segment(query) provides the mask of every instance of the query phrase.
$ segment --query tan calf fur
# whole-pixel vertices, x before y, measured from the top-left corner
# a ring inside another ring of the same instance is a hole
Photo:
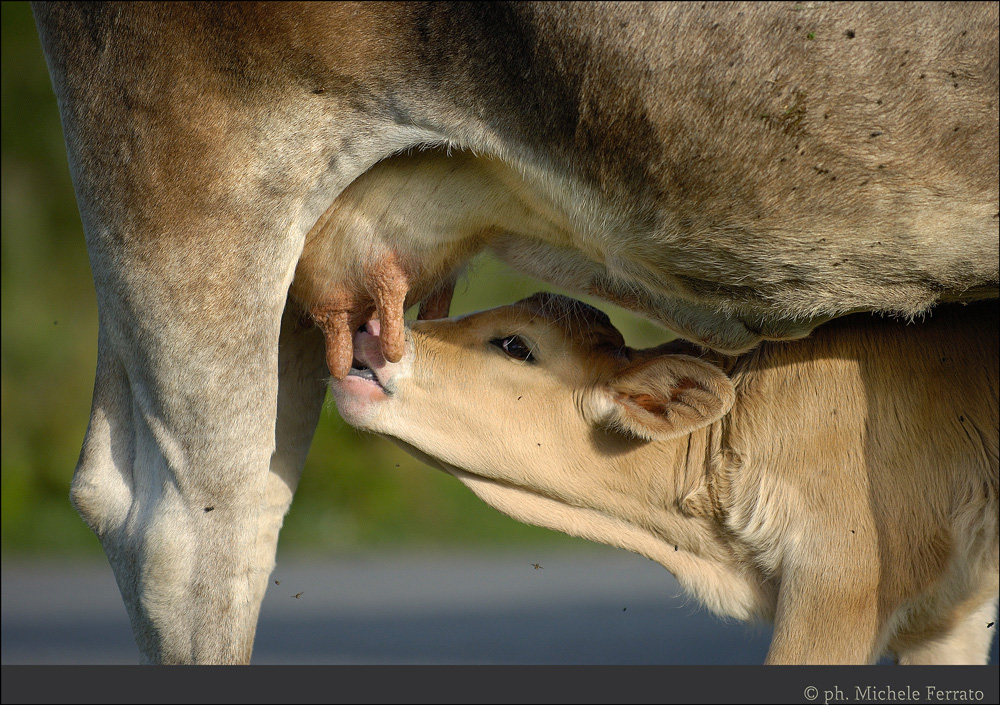
[[[134,3],[37,3],[33,7],[59,108],[97,292],[100,326],[93,410],[73,483],[72,500],[103,543],[124,598],[143,663],[247,663],[283,516],[289,507],[324,398],[325,369],[342,378],[350,368],[353,332],[376,313],[384,329],[383,352],[392,361],[403,355],[403,309],[423,300],[425,317],[445,313],[454,276],[471,256],[486,247],[528,274],[621,304],[718,351],[745,352],[761,340],[800,338],[820,323],[852,311],[877,311],[908,318],[939,303],[998,297],[998,175],[1000,88],[997,3],[981,3]]]
[[[644,351],[629,348],[602,313],[571,299],[541,293],[510,306],[454,319],[415,323],[408,332],[406,351],[398,363],[384,361],[375,324],[355,335],[357,358],[348,377],[332,384],[339,410],[352,425],[387,436],[430,464],[454,475],[487,503],[516,519],[634,551],[659,562],[715,613],[744,619],[765,617],[776,622],[768,663],[870,664],[888,652],[902,663],[986,663],[996,615],[998,566],[998,305],[943,306],[922,323],[906,325],[865,314],[834,321],[795,343],[767,343],[740,357],[722,357],[679,342]]]

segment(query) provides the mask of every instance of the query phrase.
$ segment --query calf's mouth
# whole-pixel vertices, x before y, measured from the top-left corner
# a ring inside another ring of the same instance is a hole
[[[348,377],[358,377],[379,387],[382,391],[386,391],[384,386],[379,379],[373,370],[364,362],[356,358],[352,360],[352,365],[348,373]]]

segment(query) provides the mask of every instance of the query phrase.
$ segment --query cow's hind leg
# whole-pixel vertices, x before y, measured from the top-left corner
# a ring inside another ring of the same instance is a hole
[[[294,313],[285,314],[279,343],[280,307],[274,313],[273,322],[234,323],[198,336],[198,345],[170,339],[186,326],[183,314],[176,310],[149,336],[129,336],[122,331],[146,328],[141,322],[120,322],[106,304],[101,326],[99,361],[92,417],[71,492],[76,507],[99,537],[107,553],[126,604],[143,661],[167,663],[249,661],[258,611],[272,566],[278,531],[293,494],[323,400],[325,375],[322,340],[317,331],[303,327]]]
[[[329,374],[325,362],[323,335],[293,303],[289,301],[283,316],[278,355],[279,381],[274,451],[271,460],[258,536],[256,562],[261,600],[269,575],[273,569],[279,532],[298,483],[325,398]]]
[[[91,419],[72,487],[73,502],[101,540],[118,581],[144,663],[246,663],[250,658],[258,611],[273,560],[275,542],[323,399],[322,342],[317,335],[282,321],[289,287],[309,227],[356,173],[330,173],[340,141],[328,126],[343,124],[293,91],[276,90],[289,76],[259,40],[228,31],[267,14],[250,6],[55,3],[35,5],[35,16],[59,104],[71,168],[95,282],[99,314],[99,359]],[[359,155],[362,170],[378,157]],[[255,66],[250,74],[232,70],[234,66]]]

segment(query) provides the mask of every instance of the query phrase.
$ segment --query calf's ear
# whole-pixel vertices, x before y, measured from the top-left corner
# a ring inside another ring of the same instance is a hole
[[[622,431],[647,440],[664,440],[682,436],[716,421],[729,411],[735,400],[734,388],[728,377],[717,367],[701,360],[683,355],[662,355],[632,364],[594,391],[589,404],[592,420],[607,428]]]

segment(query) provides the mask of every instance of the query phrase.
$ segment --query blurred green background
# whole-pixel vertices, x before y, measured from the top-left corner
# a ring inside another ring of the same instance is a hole
[[[96,359],[97,313],[90,268],[68,168],[57,108],[28,3],[2,2],[2,320],[2,556],[33,554],[101,554],[99,545],[68,502],[69,485],[87,425]],[[437,545],[545,542],[569,547],[583,543],[560,534],[518,524],[484,505],[452,477],[427,468],[384,440],[356,432],[340,419],[332,402],[328,401],[311,449],[297,495],[282,532],[280,550],[341,552]],[[505,304],[550,286],[520,276],[484,257],[473,264],[468,281],[459,284],[451,313],[458,314]],[[656,344],[670,338],[665,331],[601,302],[632,346]]]

